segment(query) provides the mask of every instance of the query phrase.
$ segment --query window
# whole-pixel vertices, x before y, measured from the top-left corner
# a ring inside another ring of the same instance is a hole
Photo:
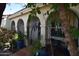
[[[53,22],[51,28],[51,36],[64,37],[64,34],[61,29],[61,24],[59,23],[55,24],[57,23]]]

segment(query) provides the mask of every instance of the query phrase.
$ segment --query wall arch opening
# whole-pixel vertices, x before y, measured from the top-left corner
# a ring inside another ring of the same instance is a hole
[[[24,21],[21,19],[19,19],[17,25],[17,32],[21,34],[24,34]]]
[[[16,22],[12,21],[11,26],[11,30],[15,30],[15,23]]]
[[[40,40],[41,34],[41,32],[40,22],[39,18],[36,16],[30,16],[29,14],[29,18],[27,24],[27,37],[30,45],[33,44],[33,41]]]

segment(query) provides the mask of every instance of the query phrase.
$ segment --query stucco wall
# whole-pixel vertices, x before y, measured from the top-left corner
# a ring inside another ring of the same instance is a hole
[[[45,34],[46,34],[45,30],[46,22],[48,16],[49,15],[45,14],[50,8],[49,6],[45,6],[40,9],[41,10],[41,14],[37,14],[38,19],[39,18],[41,25],[41,42],[42,46],[45,46]],[[24,14],[23,15],[21,11],[21,14],[19,11],[19,14],[20,16],[17,16],[18,14],[14,13],[16,14],[13,15],[18,17],[10,18],[13,16],[9,17],[10,19],[8,20],[11,20],[9,28],[10,27],[11,29],[11,22],[14,21],[15,23],[15,27],[17,32],[17,23],[19,19],[22,19],[24,22],[24,34],[28,35],[27,34],[27,25],[28,17],[30,13],[29,12]],[[78,7],[74,8],[75,7],[70,8],[73,9],[75,12],[76,10],[77,15],[79,15],[79,10],[78,12],[79,8]],[[26,41],[26,46],[27,44],[27,39]],[[9,21],[8,24],[6,25],[9,25]],[[26,10],[22,11],[25,12],[25,11]],[[27,9],[27,11],[28,11],[28,10]]]

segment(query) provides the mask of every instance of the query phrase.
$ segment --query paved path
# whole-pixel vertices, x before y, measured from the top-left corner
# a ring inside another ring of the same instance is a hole
[[[19,51],[13,54],[12,56],[31,56],[31,53],[28,49],[24,48]]]

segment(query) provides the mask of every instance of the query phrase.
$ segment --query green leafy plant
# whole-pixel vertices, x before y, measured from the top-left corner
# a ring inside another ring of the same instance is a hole
[[[79,29],[78,29],[74,27],[70,27],[70,30],[69,31],[71,35],[75,38],[78,38],[79,36]]]
[[[19,40],[23,40],[25,36],[25,35],[20,34],[16,33],[15,33],[14,37],[16,38],[14,38],[17,42]]]
[[[40,41],[41,40],[36,40],[32,42],[34,43],[33,44],[32,47],[33,45],[32,52],[34,52],[38,50],[42,47]]]
[[[9,42],[7,43],[11,43],[12,39],[13,41],[14,33],[16,33],[16,32],[11,30],[11,31],[4,28],[0,27],[0,48],[4,47],[5,45],[5,43]]]
[[[18,40],[23,40],[24,36],[25,35],[18,34]]]

